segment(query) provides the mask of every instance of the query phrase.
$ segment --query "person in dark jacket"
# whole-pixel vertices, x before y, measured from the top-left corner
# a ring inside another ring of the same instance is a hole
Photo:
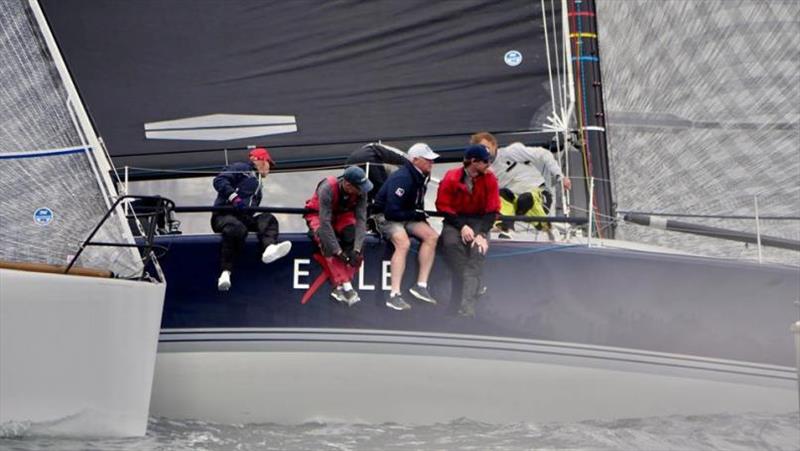
[[[373,187],[363,170],[356,166],[347,167],[341,177],[329,176],[319,183],[312,197],[306,202],[305,207],[309,212],[304,215],[309,229],[309,234],[324,258],[327,271],[334,289],[331,293],[333,300],[351,306],[361,300],[350,281],[361,265],[363,260],[362,249],[366,233],[367,194]]]
[[[391,260],[391,291],[385,306],[398,310],[406,310],[412,307],[402,298],[401,285],[406,263],[406,259],[410,246],[409,236],[416,236],[421,241],[418,258],[419,268],[416,284],[409,289],[409,293],[415,298],[425,302],[436,304],[436,300],[430,294],[427,287],[428,278],[433,264],[438,234],[427,222],[427,215],[424,210],[424,201],[431,170],[435,159],[439,157],[426,143],[416,143],[408,150],[408,161],[399,169],[390,175],[376,195],[373,207],[375,212],[374,219],[379,232],[394,245],[394,250]]]
[[[368,193],[367,200],[368,204],[367,208],[368,216],[374,215],[373,205],[375,196],[386,181],[390,172],[404,165],[407,160],[406,154],[400,150],[382,143],[371,143],[363,146],[350,154],[345,162],[346,166],[357,165],[367,173],[368,178],[373,185],[373,189]]]
[[[445,258],[456,277],[456,286],[460,283],[461,293],[459,315],[465,317],[475,317],[475,305],[479,296],[484,260],[489,247],[489,232],[500,209],[500,199],[497,178],[489,169],[491,156],[487,148],[482,145],[471,145],[466,148],[462,167],[449,170],[440,182],[436,202],[437,210],[444,214],[442,234],[442,244]]]
[[[220,257],[221,274],[218,280],[218,291],[228,291],[231,286],[231,275],[234,261],[240,252],[249,231],[257,234],[262,254],[262,260],[266,265],[288,254],[291,248],[291,242],[287,241],[276,243],[279,232],[279,226],[275,217],[270,213],[255,214],[246,208],[259,206],[261,202],[263,183],[274,163],[267,149],[263,148],[255,148],[249,152],[249,162],[238,162],[230,165],[213,179],[213,186],[217,193],[214,207],[234,207],[236,211],[215,211],[210,219],[213,232],[222,234]]]

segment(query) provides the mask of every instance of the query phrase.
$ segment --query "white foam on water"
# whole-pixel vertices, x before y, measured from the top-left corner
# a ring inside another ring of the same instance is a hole
[[[605,450],[678,449],[707,450],[748,450],[757,449],[800,450],[800,415],[794,412],[780,415],[753,413],[738,415],[672,416],[569,423],[541,423],[489,424],[462,418],[449,422],[429,425],[377,424],[359,424],[339,422],[316,422],[293,425],[263,424],[228,425],[192,420],[151,418],[147,436],[142,438],[103,440],[71,437],[37,436],[30,424],[22,423],[1,425],[0,448],[18,451],[101,449],[107,451],[163,451],[204,450],[208,451],[327,450],[345,451],[374,450],[510,450]]]

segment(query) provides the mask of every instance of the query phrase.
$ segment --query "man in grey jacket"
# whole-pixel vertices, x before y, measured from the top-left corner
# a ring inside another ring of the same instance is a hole
[[[363,261],[362,248],[366,233],[367,194],[373,186],[362,169],[356,166],[349,166],[340,177],[329,176],[319,183],[312,197],[304,204],[308,211],[304,216],[309,228],[309,234],[323,256],[334,290],[330,293],[333,300],[352,306],[361,299],[351,285],[351,280]]]
[[[571,180],[564,175],[558,162],[549,150],[541,147],[532,147],[516,142],[502,148],[498,148],[496,138],[488,132],[481,132],[473,135],[469,142],[486,146],[493,158],[491,167],[497,178],[500,189],[501,203],[501,215],[547,216],[552,205],[555,188],[552,184],[552,180],[563,183],[564,189],[571,189]],[[501,231],[501,236],[509,237],[514,222],[505,221],[496,225]],[[538,228],[549,232],[549,224],[533,224]]]

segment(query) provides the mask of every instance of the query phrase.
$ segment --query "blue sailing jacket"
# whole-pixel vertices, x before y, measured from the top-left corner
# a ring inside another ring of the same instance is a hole
[[[260,205],[262,198],[262,185],[261,180],[255,167],[251,162],[236,162],[225,168],[223,172],[216,176],[213,181],[213,186],[218,194],[213,206],[230,206],[235,194],[243,200],[246,206],[254,207]]]
[[[423,210],[428,177],[424,175],[409,161],[402,167],[390,175],[375,197],[374,212],[383,213],[387,220],[400,222],[413,220],[416,210]]]

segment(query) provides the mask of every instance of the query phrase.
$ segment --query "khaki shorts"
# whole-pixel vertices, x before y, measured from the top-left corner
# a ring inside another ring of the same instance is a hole
[[[424,223],[424,221],[390,221],[385,218],[384,214],[378,213],[373,216],[378,232],[387,240],[391,240],[392,236],[402,230],[405,230],[408,236],[414,236],[412,231],[417,224]]]

